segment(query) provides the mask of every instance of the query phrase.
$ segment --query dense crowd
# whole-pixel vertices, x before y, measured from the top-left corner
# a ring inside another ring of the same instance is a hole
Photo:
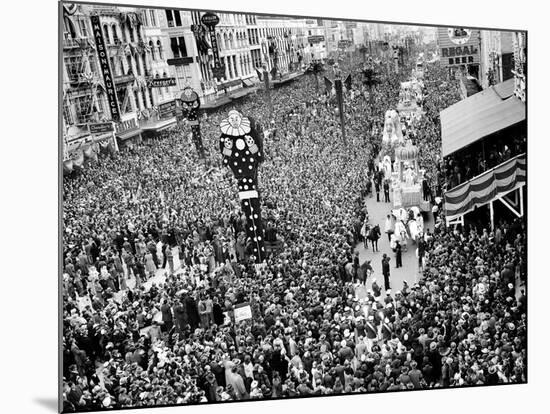
[[[527,148],[527,142],[526,135],[521,133],[516,136],[512,131],[500,138],[491,137],[490,141],[474,144],[475,148],[470,148],[466,151],[461,151],[446,157],[445,172],[448,189],[451,189],[493,168],[514,157],[525,153]]]
[[[273,114],[269,114],[262,92],[233,106],[264,124],[266,160],[258,170],[264,217],[285,247],[268,258],[266,267],[258,270],[252,265],[233,177],[221,167],[221,156],[216,150],[219,137],[218,125],[228,111],[218,111],[202,119],[202,134],[208,153],[206,161],[196,158],[185,122],[158,138],[100,161],[64,181],[63,369],[64,407],[66,411],[425,388],[525,381],[525,297],[514,292],[516,274],[525,275],[525,240],[521,222],[491,234],[437,231],[422,242],[427,255],[422,278],[416,286],[405,286],[393,295],[372,292],[360,303],[346,265],[354,262],[354,251],[366,213],[363,200],[367,183],[367,166],[378,153],[385,110],[397,105],[400,77],[379,67],[381,82],[370,95],[359,79],[354,79],[354,90],[346,93],[345,113],[348,143],[343,143],[332,97],[319,94],[310,75],[272,91]],[[435,178],[441,161],[428,155],[438,146],[438,112],[455,99],[455,86],[441,89],[439,69],[429,68],[425,120],[415,126],[414,138],[421,149],[423,167]],[[247,302],[252,308],[252,319],[235,323],[235,305]]]

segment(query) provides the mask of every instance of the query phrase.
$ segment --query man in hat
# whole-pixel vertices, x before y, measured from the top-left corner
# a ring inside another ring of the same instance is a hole
[[[390,259],[384,252],[382,260],[382,270],[384,278],[385,289],[386,291],[390,289],[390,267],[389,263]]]
[[[369,315],[365,324],[366,338],[366,346],[369,353],[372,352],[372,348],[374,345],[378,337],[378,330],[375,323],[373,315]]]

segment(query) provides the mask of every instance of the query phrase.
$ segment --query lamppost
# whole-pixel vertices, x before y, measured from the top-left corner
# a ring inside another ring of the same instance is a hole
[[[262,64],[262,69],[261,73],[256,67],[256,71],[258,75],[260,82],[264,81],[265,92],[270,114],[271,115],[273,110],[272,105],[270,90],[269,73],[267,70],[266,64]]]
[[[344,145],[347,145],[347,142],[345,130],[344,105],[343,92],[343,84],[345,82],[347,88],[351,90],[351,73],[347,76],[344,82],[342,80],[341,70],[334,64],[334,75],[335,77],[333,81],[331,81],[325,76],[325,82],[330,86],[334,85],[336,96],[337,103],[337,107],[335,111],[336,115],[339,115],[341,127],[342,136]]]

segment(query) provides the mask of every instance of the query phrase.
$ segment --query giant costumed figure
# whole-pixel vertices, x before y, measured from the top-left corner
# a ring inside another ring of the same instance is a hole
[[[223,120],[220,124],[221,133],[220,142],[220,150],[223,156],[224,165],[229,166],[238,182],[238,189],[242,210],[246,217],[246,233],[252,242],[255,261],[257,265],[264,263],[266,255],[258,189],[257,173],[259,164],[264,161],[263,144],[261,137],[261,128],[253,119],[245,117],[235,109],[228,113],[228,118]]]
[[[183,92],[180,99],[184,116],[186,116],[191,127],[192,133],[192,140],[193,140],[198,154],[200,158],[204,158],[204,148],[202,143],[202,139],[200,127],[200,122],[198,116],[198,111],[200,107],[200,99],[197,93],[189,87],[186,87]]]

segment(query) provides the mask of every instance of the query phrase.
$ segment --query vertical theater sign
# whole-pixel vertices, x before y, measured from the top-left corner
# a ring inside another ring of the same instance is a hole
[[[219,49],[215,33],[215,28],[219,21],[219,17],[215,14],[210,12],[206,12],[201,18],[201,23],[207,27],[209,32],[214,64],[212,71],[215,78],[219,81],[225,76],[225,65],[221,64],[219,53]]]
[[[90,15],[93,34],[96,45],[96,48],[99,60],[100,69],[103,77],[105,89],[112,120],[115,121],[120,121],[120,111],[112,71],[110,66],[108,54],[103,36],[99,15]]]

